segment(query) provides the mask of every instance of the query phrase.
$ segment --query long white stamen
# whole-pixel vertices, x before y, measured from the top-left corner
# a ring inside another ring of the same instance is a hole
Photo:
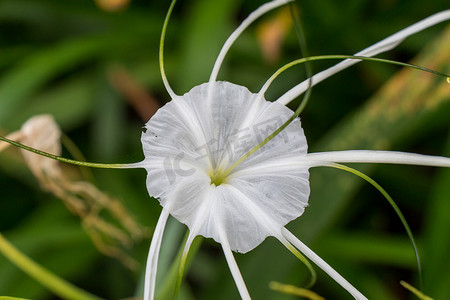
[[[367,299],[365,296],[354,287],[345,279],[337,272],[322,259],[303,243],[297,238],[289,231],[283,227],[282,233],[285,238],[306,256],[324,271],[345,289],[356,299],[360,300]]]
[[[229,268],[237,287],[241,297],[244,300],[250,300],[251,298],[247,289],[244,281],[240,272],[229,245],[228,240],[224,231],[223,228],[220,227],[221,244],[224,252],[225,257],[227,261]]]
[[[148,255],[146,269],[145,273],[144,296],[144,300],[153,300],[154,296],[156,281],[157,267],[159,254],[161,246],[163,234],[167,220],[169,215],[169,211],[163,208],[153,235]]]
[[[381,53],[385,52],[394,48],[409,36],[441,22],[445,21],[450,19],[450,9],[435,14],[406,28],[357,53],[354,56],[362,56],[371,57]],[[353,65],[361,61],[356,59],[347,59],[317,74],[312,77],[312,84],[313,86],[336,73]],[[286,105],[307,90],[309,85],[308,80],[306,80],[291,89],[279,98],[277,102]]]
[[[245,29],[253,22],[261,16],[271,10],[288,3],[294,0],[275,0],[264,4],[251,13],[240,25],[229,37],[226,41],[219,54],[214,65],[209,81],[210,83],[216,81],[217,76],[220,68],[225,56],[230,48],[234,42]]]
[[[348,150],[346,151],[335,151],[311,153],[306,155],[306,160],[310,161],[313,165],[317,161],[317,166],[324,165],[331,163],[376,163],[397,164],[418,165],[442,167],[450,167],[450,157],[434,156],[411,153],[392,151],[361,150]]]

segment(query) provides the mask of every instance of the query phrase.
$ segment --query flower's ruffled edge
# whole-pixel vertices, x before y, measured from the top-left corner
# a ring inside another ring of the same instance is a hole
[[[356,299],[368,299],[363,295],[336,271],[322,259],[285,228],[279,228],[270,216],[249,203],[252,208],[258,210],[254,213],[261,217],[259,218],[264,220],[264,222],[261,226],[265,226],[272,234],[276,238],[288,249],[292,252],[292,248],[296,248],[323,270],[352,295]],[[225,232],[219,224],[220,242],[231,273],[240,294],[241,298],[246,300],[251,298],[233,255]],[[202,227],[202,214],[205,212],[198,212],[198,223],[194,225],[190,232],[182,254],[182,259],[181,268],[183,268],[189,249],[194,239],[198,234],[197,228]],[[236,188],[233,192],[240,193]],[[220,224],[220,220],[216,221]]]
[[[368,299],[363,295],[336,271],[315,253],[297,238],[289,231],[283,227],[280,232],[277,228],[273,228],[274,236],[288,249],[295,247],[297,249],[317,265],[352,295],[356,299],[361,300]],[[247,300],[251,298],[237,264],[235,260],[227,239],[225,232],[222,229],[221,234],[221,245],[232,276],[242,299]],[[195,231],[191,231],[189,235],[183,251],[182,257],[183,257],[181,265],[183,267],[190,247],[196,235]]]

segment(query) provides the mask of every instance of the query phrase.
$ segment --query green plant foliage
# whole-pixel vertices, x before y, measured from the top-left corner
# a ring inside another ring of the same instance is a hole
[[[141,110],[112,78],[116,67],[123,68],[136,84],[159,106],[169,101],[159,74],[158,51],[160,33],[169,1],[132,0],[125,9],[115,12],[104,11],[91,0],[0,0],[0,136],[15,131],[31,116],[44,113],[52,114],[64,133],[72,139],[89,161],[104,163],[124,163],[140,161],[143,157],[140,141],[141,127],[147,121],[140,117]],[[161,209],[157,201],[149,197],[145,185],[146,173],[141,170],[92,170],[96,187],[118,199],[148,234],[125,250],[141,265],[133,271],[97,249],[77,218],[54,195],[42,190],[17,150],[9,148],[0,152],[0,232],[19,249],[51,272],[102,298],[117,299],[140,296],[150,238]],[[440,77],[416,70],[373,62],[364,62],[315,87],[301,118],[311,151],[359,149],[395,150],[449,156],[450,85]],[[310,204],[303,216],[288,225],[289,229],[371,299],[408,299],[414,296],[400,286],[400,279],[419,287],[414,254],[400,221],[381,195],[357,177],[338,170],[320,168],[312,170]],[[432,298],[445,299],[450,295],[450,271],[444,262],[450,250],[450,171],[427,167],[359,165],[354,167],[370,175],[396,200],[416,238],[424,269],[424,293]],[[310,55],[351,54],[396,31],[435,12],[448,8],[448,0],[424,1],[385,1],[348,0],[342,1],[298,1],[299,13]],[[208,80],[215,59],[224,41],[245,16],[266,0],[241,1],[179,0],[168,25],[165,46],[166,75],[176,93],[183,94],[191,87]],[[281,55],[275,62],[265,59],[256,36],[259,26],[256,22],[241,36],[226,58],[218,79],[244,85],[255,93],[279,67],[301,57],[294,28],[290,29],[281,44]],[[308,281],[309,272],[297,259],[270,238],[251,253],[235,256],[254,299],[295,299],[269,289],[269,282],[276,281],[303,287]],[[178,299],[237,299],[238,293],[219,246],[205,238],[188,260]],[[399,48],[382,57],[411,63],[450,74],[450,31],[443,23],[408,39]],[[0,299],[55,299],[52,294],[0,255],[0,295]],[[182,243],[185,227],[169,221],[162,247],[158,283],[162,288],[159,299],[170,299],[177,272],[170,268]],[[269,100],[275,99],[304,78],[304,67],[289,68],[269,89]],[[318,281],[310,290],[327,299],[346,299],[348,294],[318,269]],[[313,71],[317,72],[334,62],[311,62]],[[63,166],[74,177],[83,179],[78,167]],[[294,110],[297,106],[299,100],[291,104]],[[276,11],[262,19],[275,16]],[[62,156],[70,157],[66,150]]]

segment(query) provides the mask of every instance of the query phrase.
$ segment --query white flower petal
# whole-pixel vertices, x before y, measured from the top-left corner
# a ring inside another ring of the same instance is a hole
[[[214,210],[209,214],[215,218],[209,218],[209,224],[204,228],[216,227],[217,233],[221,227],[232,250],[241,253],[245,253],[251,250],[260,244],[265,238],[274,234],[273,228],[281,228],[281,224],[277,223],[274,219],[270,217],[272,212],[264,210],[264,203],[268,201],[261,202],[260,196],[264,197],[262,193],[254,194],[250,194],[255,198],[250,198],[229,183],[216,187],[214,197],[210,200],[215,202]],[[200,231],[202,235],[208,236],[209,232]],[[304,211],[300,207],[300,211],[296,210],[296,214],[300,214]],[[223,243],[223,239],[215,239],[218,243]],[[255,191],[248,189],[250,193]]]
[[[445,10],[428,17],[423,20],[403,29],[396,33],[369,47],[355,54],[355,56],[362,56],[371,57],[394,48],[405,39],[411,35],[412,35],[427,28],[439,23],[450,19],[450,10]],[[316,74],[312,78],[312,87],[327,78],[361,61],[362,60],[348,59],[339,63],[334,66]],[[307,90],[309,85],[309,80],[305,80],[287,92],[278,99],[277,102],[286,105]]]
[[[155,286],[156,282],[157,267],[159,254],[166,222],[170,213],[167,210],[163,208],[153,235],[147,259],[146,271],[145,272],[144,295],[144,300],[150,300],[154,299]]]
[[[356,299],[361,300],[367,300],[367,298],[363,295],[338,273],[321,258],[303,243],[297,238],[289,231],[283,227],[282,235],[293,245],[331,277],[345,289]]]
[[[302,181],[299,180],[298,175],[293,172],[291,176],[289,173],[257,176],[235,180],[224,186],[228,193],[223,196],[229,201],[227,205],[236,207],[236,212],[230,210],[230,214],[234,213],[233,222],[240,223],[240,218],[244,219],[241,222],[248,222],[253,219],[256,224],[247,224],[246,227],[238,230],[234,239],[229,238],[233,250],[244,253],[249,251],[260,244],[266,237],[275,235],[272,228],[280,228],[301,215],[308,203],[309,191],[308,173],[304,174],[306,178]],[[243,245],[248,246],[243,249]]]
[[[330,163],[376,163],[397,164],[418,165],[444,167],[450,167],[450,158],[439,156],[433,156],[411,153],[392,151],[362,150],[349,150],[345,151],[334,151],[313,153],[307,154],[306,159],[310,161],[313,165],[315,163],[318,165],[326,165]]]
[[[285,130],[239,165],[225,178],[223,183],[216,187],[212,180],[213,174],[223,172],[237,160],[289,119],[293,112],[285,106],[275,103],[268,102],[242,87],[226,82],[216,82],[210,90],[208,84],[199,85],[182,97],[176,98],[158,111],[146,125],[147,130],[141,137],[146,158],[144,164],[148,172],[147,185],[150,195],[158,198],[161,204],[177,219],[188,226],[193,233],[212,238],[221,243],[218,226],[223,226],[231,248],[235,251],[246,252],[254,248],[268,236],[273,235],[272,228],[280,228],[303,213],[309,196],[308,169],[304,162],[307,149],[306,141],[299,119],[295,119]],[[272,222],[271,226],[267,227],[267,222]]]

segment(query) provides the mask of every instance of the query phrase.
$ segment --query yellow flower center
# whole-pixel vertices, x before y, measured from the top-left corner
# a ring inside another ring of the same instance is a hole
[[[226,174],[224,169],[220,167],[214,168],[216,169],[210,168],[208,175],[211,180],[211,184],[213,184],[216,186],[218,186],[227,182],[227,174]]]

